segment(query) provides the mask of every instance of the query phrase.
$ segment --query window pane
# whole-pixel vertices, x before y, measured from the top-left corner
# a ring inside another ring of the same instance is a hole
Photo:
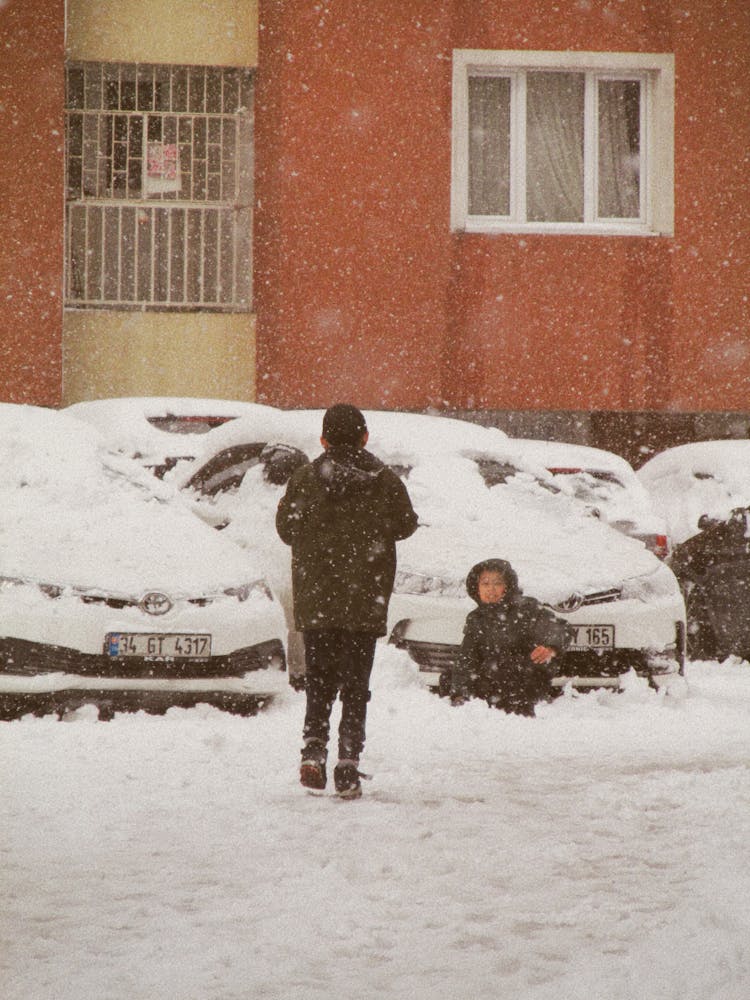
[[[510,215],[510,81],[509,77],[471,77],[468,82],[469,86],[469,213],[476,215]]]
[[[598,215],[602,218],[638,218],[640,214],[640,97],[641,85],[639,80],[600,80],[598,85]]]
[[[584,214],[584,170],[583,165],[585,77],[583,73],[555,72],[533,72],[527,74],[527,175],[527,221],[582,222]]]

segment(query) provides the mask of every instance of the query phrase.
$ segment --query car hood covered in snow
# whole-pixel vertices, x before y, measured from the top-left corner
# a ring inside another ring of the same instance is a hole
[[[253,581],[261,575],[254,559],[195,519],[169,488],[130,460],[110,453],[98,432],[63,413],[33,407],[2,404],[0,414],[0,575],[43,583],[138,596],[148,589],[164,589],[185,594],[202,594]]]

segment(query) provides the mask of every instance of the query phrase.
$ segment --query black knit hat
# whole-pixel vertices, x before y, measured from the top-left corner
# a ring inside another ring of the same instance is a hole
[[[360,445],[362,437],[367,431],[365,419],[361,411],[353,405],[343,403],[339,403],[330,407],[324,414],[322,430],[322,436],[330,445]]]

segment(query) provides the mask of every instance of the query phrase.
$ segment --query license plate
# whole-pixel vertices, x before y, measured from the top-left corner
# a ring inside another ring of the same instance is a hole
[[[572,641],[567,649],[574,650],[597,649],[612,649],[615,645],[615,630],[613,625],[575,625],[569,627],[572,634]]]
[[[162,658],[205,658],[211,656],[211,636],[206,634],[184,634],[180,633],[162,634],[138,633],[111,633],[106,636],[105,651],[111,658],[141,657]]]

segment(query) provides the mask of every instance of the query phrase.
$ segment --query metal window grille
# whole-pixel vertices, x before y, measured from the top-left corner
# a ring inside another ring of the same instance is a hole
[[[251,307],[253,128],[252,112],[253,80],[251,71],[242,68],[135,64],[69,63],[66,72],[66,305],[78,308],[245,311]]]

